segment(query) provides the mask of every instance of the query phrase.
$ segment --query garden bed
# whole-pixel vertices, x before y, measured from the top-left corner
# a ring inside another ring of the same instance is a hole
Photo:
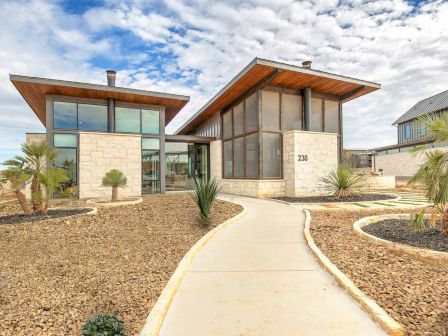
[[[15,211],[9,215],[7,210],[5,214],[0,216],[0,225],[7,224],[17,224],[41,221],[66,217],[84,214],[91,212],[94,209],[87,207],[81,207],[77,208],[61,208],[49,209],[47,215],[34,214],[27,216],[22,213],[18,213]],[[4,205],[1,209],[3,214],[8,206]]]
[[[396,209],[389,210],[346,210],[342,212],[318,211],[311,211],[311,233],[316,243],[323,253],[364,292],[374,300],[405,328],[407,335],[413,336],[422,335],[446,336],[448,329],[448,287],[446,283],[448,279],[448,268],[434,266],[414,259],[402,253],[396,253],[372,241],[366,240],[356,235],[353,229],[353,223],[364,217],[390,213],[410,213],[409,209],[400,211]]]
[[[390,241],[426,249],[443,252],[448,252],[448,236],[442,236],[440,233],[440,224],[437,224],[435,228],[430,228],[428,225],[428,221],[425,221],[426,230],[422,232],[415,231],[411,226],[410,220],[402,219],[387,219],[373,223],[372,223],[363,227],[362,230],[374,236]]]
[[[373,201],[377,201],[394,199],[398,196],[386,194],[372,194],[368,193],[366,194],[357,194],[349,196],[341,197],[329,196],[331,195],[325,196],[318,196],[296,197],[286,197],[288,196],[274,197],[274,199],[284,201],[290,203],[323,203],[346,202],[354,202]]]
[[[94,216],[83,216],[0,226],[0,327],[0,335],[79,335],[82,323],[95,313],[113,313],[124,321],[128,335],[138,335],[149,312],[181,259],[194,243],[212,228],[242,211],[239,205],[221,201],[215,203],[210,226],[205,227],[200,224],[197,209],[189,196],[183,194],[144,197],[143,203],[115,208],[100,208]],[[58,206],[83,206],[82,202],[58,202]],[[19,207],[15,201],[9,211],[20,212]],[[0,216],[6,212],[0,209]]]

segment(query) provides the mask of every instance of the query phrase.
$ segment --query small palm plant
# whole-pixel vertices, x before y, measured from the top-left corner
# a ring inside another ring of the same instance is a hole
[[[44,194],[40,193],[37,194],[36,198],[42,205],[40,211],[44,215],[48,214],[48,209],[50,201],[52,200],[55,192],[60,189],[63,183],[69,180],[69,177],[66,170],[57,167],[51,166],[46,169],[40,176],[39,181],[42,186],[44,190]]]
[[[1,172],[0,173],[0,182],[6,186],[5,188],[11,189],[14,192],[25,215],[30,215],[31,211],[28,205],[25,194],[23,190],[26,184],[30,178],[29,174],[19,167],[9,165],[7,169]],[[3,164],[9,163],[8,161]]]
[[[121,188],[125,187],[127,183],[127,179],[124,174],[120,171],[116,169],[113,169],[106,173],[107,174],[103,177],[102,184],[103,186],[112,187],[112,195],[111,199],[113,203],[114,202],[118,200],[118,188],[121,187]]]
[[[192,198],[198,207],[201,220],[204,225],[208,223],[213,205],[216,199],[220,189],[218,182],[214,179],[210,180],[200,179],[195,178],[194,181],[195,187],[194,191],[190,194]]]
[[[333,196],[338,197],[346,197],[351,196],[357,192],[355,190],[362,186],[362,185],[365,180],[363,176],[356,175],[355,170],[349,165],[345,164],[341,164],[338,166],[332,168],[328,175],[321,178],[321,182],[323,183],[325,189],[331,191]]]

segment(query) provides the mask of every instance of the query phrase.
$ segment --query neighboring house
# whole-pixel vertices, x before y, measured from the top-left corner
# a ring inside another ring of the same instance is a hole
[[[425,153],[413,154],[408,152],[418,146],[430,144],[434,138],[427,131],[425,126],[417,119],[422,116],[437,117],[448,112],[448,91],[445,91],[425,99],[419,102],[396,120],[393,125],[397,127],[397,132],[398,144],[372,149],[375,153],[374,162],[374,167],[375,171],[379,171],[386,175],[394,175],[401,179],[406,180],[415,173],[426,158]],[[444,143],[436,143],[429,146],[433,148],[446,147],[448,144]],[[441,148],[447,150],[448,148]],[[428,149],[430,151],[435,149]]]
[[[234,78],[173,135],[165,135],[165,127],[188,101],[189,97],[171,94],[115,87],[115,72],[108,70],[108,85],[102,85],[11,75],[11,81],[46,127],[46,134],[38,136],[55,148],[59,154],[56,165],[66,168],[70,172],[72,183],[78,185],[81,198],[107,196],[110,190],[101,186],[101,179],[107,171],[113,168],[122,170],[128,179],[128,187],[123,190],[123,196],[192,189],[194,177],[218,179],[225,192],[252,196],[321,194],[319,178],[327,173],[340,160],[342,141],[342,103],[380,89],[379,84],[311,69],[311,62],[304,62],[302,67],[256,58]]]
[[[345,158],[345,163],[349,164],[353,167],[360,172],[371,173],[372,171],[373,152],[369,150],[363,149],[345,149],[344,152]]]

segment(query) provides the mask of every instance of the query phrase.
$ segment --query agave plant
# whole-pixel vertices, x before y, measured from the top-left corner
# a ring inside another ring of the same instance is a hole
[[[112,187],[112,195],[111,199],[113,203],[114,202],[118,200],[118,188],[121,187],[125,187],[127,184],[127,179],[124,174],[120,171],[116,169],[112,169],[103,177],[102,184],[104,186]]]
[[[346,164],[341,164],[338,166],[332,168],[328,175],[323,177],[320,179],[323,184],[325,189],[331,192],[333,196],[338,197],[347,197],[352,195],[356,193],[356,189],[362,186],[362,185],[365,180],[366,179],[362,176],[357,175],[352,167]]]
[[[214,179],[210,180],[200,179],[195,178],[194,181],[195,187],[194,191],[190,194],[192,198],[196,204],[199,210],[200,217],[203,224],[207,224],[209,220],[212,208],[215,201],[220,190],[218,182]]]

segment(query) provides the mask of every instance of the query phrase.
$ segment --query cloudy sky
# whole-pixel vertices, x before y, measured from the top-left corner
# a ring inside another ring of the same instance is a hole
[[[151,90],[190,95],[191,101],[169,126],[168,131],[173,132],[229,80],[256,56],[300,65],[303,60],[312,60],[314,68],[382,83],[382,90],[344,105],[344,147],[372,147],[396,143],[396,132],[392,122],[420,99],[448,89],[446,82],[448,67],[448,3],[444,1],[413,1],[391,0],[368,1],[354,0],[317,0],[309,1],[275,0],[196,1],[168,0],[149,1],[87,0],[0,0],[0,20],[2,27],[0,35],[0,155],[0,162],[16,153],[27,132],[44,132],[43,126],[9,81],[8,73],[99,83],[105,83],[104,69],[111,68],[118,70],[117,85]]]

